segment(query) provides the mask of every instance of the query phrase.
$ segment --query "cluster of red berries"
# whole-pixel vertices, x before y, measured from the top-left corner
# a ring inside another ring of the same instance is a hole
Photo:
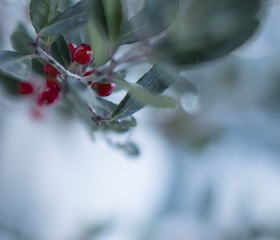
[[[93,56],[93,54],[89,45],[85,44],[81,44],[78,46],[72,43],[68,43],[68,46],[70,50],[71,56],[71,62],[76,62],[80,64],[84,65],[88,63],[92,60]],[[93,83],[91,86],[97,93],[98,95],[103,97],[111,95],[115,88],[115,84],[114,83],[110,83],[107,79],[103,79],[101,83],[97,82]],[[96,72],[94,70],[90,70],[85,73],[84,76],[88,76]]]
[[[39,106],[54,106],[58,104],[61,98],[60,86],[56,79],[58,78],[60,74],[58,70],[50,64],[46,63],[44,67],[44,71],[48,77],[46,80],[46,85],[41,88],[37,93],[37,101]],[[71,63],[76,62],[79,64],[83,65],[87,64],[91,62],[93,58],[93,54],[89,45],[85,44],[81,44],[78,46],[72,43],[67,43],[70,50],[71,56]],[[115,84],[106,79],[102,79],[102,82],[95,82],[91,84],[92,89],[94,89],[98,95],[104,97],[109,96],[113,92],[115,88]],[[26,95],[34,93],[34,89],[33,85],[29,82],[21,82],[19,88],[19,94]],[[84,76],[88,76],[95,73],[95,69],[84,72]]]
[[[58,104],[61,98],[60,90],[60,86],[59,85],[55,80],[51,79],[46,79],[46,85],[39,90],[37,94],[37,101],[39,106],[54,106]],[[34,93],[34,89],[33,85],[29,82],[21,82],[19,86],[19,94],[24,95],[29,95],[33,93]]]

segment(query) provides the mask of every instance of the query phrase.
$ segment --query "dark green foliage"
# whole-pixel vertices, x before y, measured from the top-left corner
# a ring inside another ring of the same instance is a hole
[[[161,67],[159,65],[155,65],[152,69],[141,78],[138,80],[137,84],[148,91],[153,95],[157,96],[162,93],[175,82],[176,78],[170,75]],[[144,93],[142,98],[139,94],[137,99],[133,93],[132,95],[130,90],[114,111],[111,118],[115,119],[124,118],[133,114],[138,111],[146,105],[144,102],[149,100]],[[161,98],[158,104],[164,104]],[[139,87],[137,90],[140,92]]]
[[[88,36],[90,41],[90,44],[92,48],[94,53],[94,57],[96,65],[99,66],[107,62],[114,54],[117,48],[116,43],[120,28],[122,19],[122,15],[121,0],[115,0],[113,1],[109,0],[97,0],[93,1],[89,1],[90,9],[90,15],[87,27]]]
[[[159,40],[154,44],[153,51],[155,58],[164,60],[173,64],[182,66],[192,64],[196,64],[216,59],[230,53],[243,44],[247,39],[251,37],[260,24],[257,15],[261,8],[261,0],[197,0],[183,12],[181,12],[167,36]]]
[[[148,1],[144,8],[136,15],[133,17],[121,27],[119,39],[119,44],[127,44],[132,43],[146,39],[155,35],[159,33],[169,27],[176,15],[178,10],[179,4],[179,0],[157,0],[153,1]]]
[[[45,26],[49,24],[52,19],[59,15],[58,8],[61,1],[62,0],[31,0],[30,3],[29,10],[30,8],[30,18],[35,29],[38,34]],[[53,36],[54,37],[47,36],[49,37],[42,37],[42,40],[48,44],[50,44],[55,41],[57,37]]]
[[[19,86],[20,82],[12,78],[7,77],[0,74],[0,84],[7,93],[11,95],[18,95],[19,93]]]
[[[76,4],[66,10],[60,14],[46,25],[44,27],[40,32],[41,37],[42,36],[46,36],[57,35],[71,31],[86,24],[88,15],[88,6],[87,1],[83,0]]]
[[[69,67],[71,60],[70,51],[66,41],[63,35],[59,35],[61,36],[52,44],[50,49],[52,57],[53,57],[63,66],[67,69]]]

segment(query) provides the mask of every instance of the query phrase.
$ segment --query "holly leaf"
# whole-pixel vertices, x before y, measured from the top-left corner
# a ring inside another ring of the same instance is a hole
[[[45,26],[44,27],[40,32],[41,37],[42,36],[46,36],[57,35],[64,33],[69,32],[86,24],[87,23],[88,13],[88,9],[89,11],[87,0],[82,0],[76,4],[71,7],[67,9],[56,17]]]
[[[0,50],[0,75],[4,77],[13,79],[21,81],[26,81],[28,78],[31,72],[31,60],[24,55],[14,52],[10,51],[6,51]]]
[[[118,119],[126,117],[131,115],[138,111],[148,104],[155,107],[162,108],[176,107],[176,102],[172,98],[163,96],[158,96],[162,93],[176,81],[176,75],[175,77],[170,74],[159,65],[155,65],[150,71],[140,78],[136,84],[126,82],[120,79],[115,82],[128,89],[129,91],[113,112],[111,116],[112,119]]]
[[[143,40],[153,36],[161,32],[170,26],[175,18],[178,11],[179,5],[179,0],[156,0],[152,1],[147,1],[145,7],[138,13],[128,21],[124,23],[120,30],[119,39],[119,44],[128,44]]]
[[[179,18],[174,23],[173,27],[165,37],[159,40],[154,44],[152,56],[156,59],[164,60],[170,63],[182,66],[201,63],[223,57],[236,49],[245,43],[255,32],[259,25],[258,15],[262,9],[262,0],[198,0],[193,2]]]
[[[52,19],[59,15],[58,8],[61,1],[62,0],[31,0],[30,2],[29,9],[29,13],[32,24],[37,34],[47,25],[51,22]],[[57,36],[52,36],[44,37],[41,34],[41,38],[46,44],[50,44],[54,42],[57,38]]]
[[[52,44],[51,43],[50,49],[52,57],[55,59],[63,66],[64,66],[67,70],[71,62],[71,57],[69,48],[65,39],[63,35],[59,35],[61,36]]]

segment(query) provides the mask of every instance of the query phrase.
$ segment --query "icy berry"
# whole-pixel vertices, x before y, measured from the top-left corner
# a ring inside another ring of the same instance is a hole
[[[73,56],[74,61],[78,62],[78,63],[83,65],[88,63],[92,60],[93,56],[93,54],[89,45],[85,44],[80,44],[75,50]]]
[[[115,88],[115,84],[113,83],[102,83],[96,82],[94,83],[93,83],[91,87],[96,91],[99,96],[105,97],[111,95]]]
[[[48,86],[44,86],[39,92],[37,97],[38,99],[38,104],[41,106],[54,106],[58,104],[61,98],[61,96],[60,92],[55,90],[54,88]]]
[[[33,87],[30,83],[26,82],[20,82],[19,89],[19,94],[26,95],[30,94],[34,91]]]
[[[74,62],[74,52],[76,48],[76,45],[72,43],[68,43],[69,51],[70,49],[71,58],[71,62]]]
[[[47,63],[46,63],[44,67],[44,70],[47,76],[51,78],[56,78],[56,76],[60,74],[53,66]]]

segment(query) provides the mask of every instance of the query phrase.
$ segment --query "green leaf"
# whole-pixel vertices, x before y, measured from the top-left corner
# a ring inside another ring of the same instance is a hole
[[[69,32],[86,24],[87,23],[88,13],[88,9],[89,11],[87,0],[83,0],[69,8],[64,11],[51,21],[41,30],[40,35],[43,36],[58,35],[64,33]]]
[[[88,116],[89,120],[90,119],[90,115],[87,108],[85,107],[85,103],[86,103],[93,108],[95,113],[100,116],[104,118],[110,118],[111,115],[113,111],[117,106],[116,104],[98,96],[95,93],[91,88],[80,82],[74,79],[68,78],[67,80],[67,84],[69,88],[70,92],[72,92],[77,98],[81,104],[80,103],[80,108],[82,108],[82,112],[87,112]],[[124,131],[136,126],[136,120],[132,117],[128,117],[122,119],[114,120],[106,122],[110,127],[111,130],[120,131]]]
[[[116,104],[101,97],[97,97],[97,103],[94,107],[97,114],[106,118],[110,118],[111,115],[114,110],[117,106]],[[121,119],[117,119],[107,122],[107,123],[110,127],[110,129],[117,131],[125,131],[130,129],[136,126],[137,124],[136,120],[131,116]]]
[[[165,37],[154,44],[152,56],[156,59],[164,60],[171,63],[179,65],[197,64],[216,59],[226,55],[242,45],[251,37],[259,25],[258,15],[261,8],[261,4],[262,0],[197,0],[192,3],[181,17],[176,20],[171,30]]]
[[[51,43],[50,49],[52,57],[55,59],[63,66],[64,66],[67,70],[69,66],[71,61],[71,57],[69,48],[65,39],[63,35],[59,35],[61,36],[52,44]]]
[[[25,55],[34,54],[34,49],[27,44],[34,41],[29,35],[25,29],[19,25],[17,28],[17,31],[12,34],[10,38],[13,49],[19,53]],[[46,77],[44,70],[44,67],[45,61],[40,58],[36,58],[31,60],[32,62],[32,70],[44,77]]]
[[[15,31],[18,32],[18,31],[21,32],[27,32],[27,30],[24,23],[23,22],[19,22]]]
[[[178,11],[179,5],[179,0],[156,0],[152,1],[148,1],[145,7],[137,14],[128,21],[129,22],[124,23],[120,30],[119,39],[119,44],[128,44],[143,40],[147,38],[151,37],[161,32],[170,26],[175,18]]]
[[[10,38],[13,49],[18,52],[24,55],[34,54],[34,48],[31,47],[27,44],[35,41],[25,32],[21,31],[17,31],[13,33]]]
[[[0,72],[0,84],[3,89],[9,94],[14,95],[18,95],[19,93],[19,81],[15,80],[16,79],[9,78],[5,76],[2,76]]]
[[[88,20],[87,29],[88,36],[90,43],[92,49],[94,54],[94,59],[97,66],[99,66],[105,63],[109,60],[108,41],[108,33],[106,17],[105,16],[103,4],[101,0],[91,1],[91,12],[90,16]]]
[[[113,110],[116,106],[117,105],[113,103],[104,99],[98,97],[95,92],[91,89],[91,87],[84,84],[84,83],[80,82],[75,79],[68,78],[67,80],[67,84],[69,88],[70,91],[84,104],[86,103],[91,106],[94,110],[96,114],[104,118],[109,118]]]
[[[138,80],[137,84],[134,84],[119,80],[115,82],[129,89],[129,91],[114,111],[111,116],[112,119],[118,119],[126,117],[131,115],[138,111],[142,108],[147,104],[157,107],[162,108],[176,107],[176,102],[172,98],[168,97],[158,96],[162,93],[176,81],[177,76],[170,73],[163,68],[156,64],[151,70]]]
[[[122,5],[121,0],[103,0],[103,4],[106,17],[107,26],[110,45],[112,45],[111,48],[115,48],[115,43],[117,40],[119,33],[122,21]]]
[[[0,75],[4,77],[10,78],[21,81],[26,81],[28,78],[30,74],[31,70],[31,60],[25,56],[21,54],[14,52],[10,51],[6,51],[0,50]]]
[[[136,126],[137,124],[136,119],[131,116],[121,119],[118,119],[108,122],[111,128],[112,126],[115,131],[121,131],[119,130],[125,131],[130,129]]]
[[[29,12],[31,21],[35,30],[37,34],[57,16],[60,14],[57,10],[61,1],[62,0],[31,0],[30,3],[29,7],[30,11]],[[55,36],[52,37],[48,36],[49,37],[44,37],[40,38],[47,44],[50,44],[55,41],[57,37]]]

